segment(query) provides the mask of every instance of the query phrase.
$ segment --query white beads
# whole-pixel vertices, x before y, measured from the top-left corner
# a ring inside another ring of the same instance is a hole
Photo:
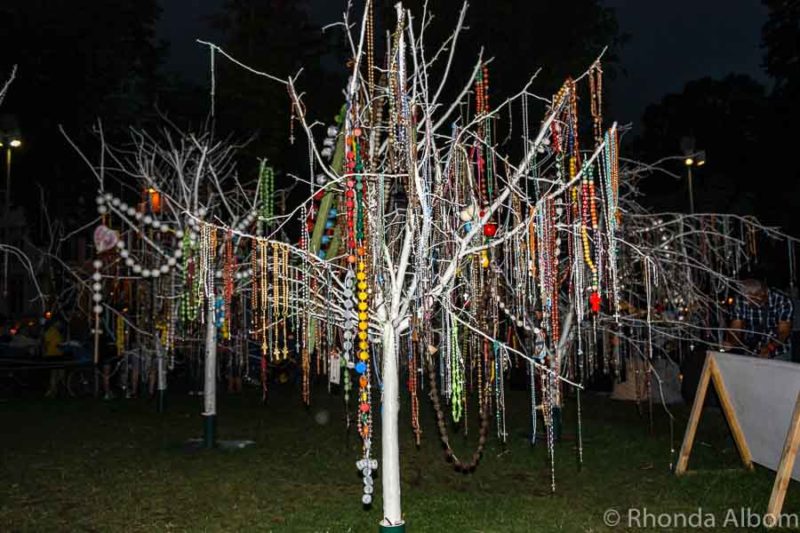
[[[92,288],[93,293],[92,295],[92,299],[95,304],[92,311],[98,316],[102,311],[102,307],[101,303],[102,299],[102,283],[101,285],[102,275],[100,271],[103,264],[100,259],[95,259],[92,264],[95,270],[92,276],[93,281]]]

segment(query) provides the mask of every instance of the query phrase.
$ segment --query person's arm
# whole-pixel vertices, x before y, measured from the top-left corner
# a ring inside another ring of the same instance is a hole
[[[784,297],[778,316],[777,339],[782,345],[787,343],[792,335],[792,316],[794,313],[794,306],[789,298]],[[778,349],[777,345],[773,351],[773,352]]]
[[[766,347],[767,356],[771,357],[781,346],[786,344],[790,337],[792,329],[793,304],[789,298],[781,298],[779,306],[777,320],[778,320],[775,334],[775,339],[769,342]]]
[[[723,347],[726,349],[730,349],[742,346],[742,343],[739,337],[739,332],[744,329],[745,325],[744,320],[737,318],[735,318],[729,323],[723,343]]]
[[[788,320],[783,320],[778,323],[777,332],[777,336],[779,341],[784,344],[787,342],[791,334],[792,328],[792,322]]]
[[[759,357],[770,358],[775,356],[776,352],[780,349],[781,345],[786,344],[791,333],[791,322],[787,321],[779,321],[777,327],[777,332],[773,339],[768,342],[759,352]]]

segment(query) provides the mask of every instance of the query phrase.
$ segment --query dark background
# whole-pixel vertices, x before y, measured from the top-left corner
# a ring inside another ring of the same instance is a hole
[[[680,154],[680,137],[694,136],[697,147],[707,151],[708,164],[695,174],[695,201],[698,211],[750,214],[800,235],[796,213],[798,186],[794,149],[800,69],[798,46],[800,2],[771,0],[642,2],[635,0],[474,0],[471,5],[454,79],[463,81],[481,45],[494,60],[490,68],[493,101],[517,90],[537,67],[544,68],[533,90],[549,96],[567,75],[579,75],[606,45],[607,102],[606,119],[633,125],[625,141],[625,156],[649,161]],[[163,123],[163,114],[182,127],[198,129],[208,124],[209,98],[208,49],[194,42],[197,37],[212,40],[248,64],[283,77],[305,67],[299,83],[312,117],[329,123],[341,105],[347,58],[340,29],[321,30],[321,26],[339,20],[345,2],[330,0],[5,0],[0,6],[0,74],[19,64],[18,76],[0,112],[16,115],[24,145],[14,153],[14,202],[35,211],[40,204],[36,183],[45,188],[53,216],[77,222],[92,216],[96,183],[58,130],[60,124],[90,156],[98,147],[91,129],[99,118],[111,140],[124,140],[128,127],[150,127]],[[220,59],[218,64],[215,134],[239,141],[250,139],[239,163],[242,174],[254,173],[256,157],[266,156],[281,171],[304,171],[305,141],[289,146],[289,101],[284,88],[240,71]],[[686,180],[659,175],[647,180],[643,203],[659,209],[688,210]],[[447,35],[462,3],[432,0],[428,5],[438,15],[429,33],[432,40]],[[394,26],[393,2],[379,2],[378,34]],[[677,175],[685,174],[680,160],[667,165]],[[419,13],[422,0],[411,0],[405,4]]]

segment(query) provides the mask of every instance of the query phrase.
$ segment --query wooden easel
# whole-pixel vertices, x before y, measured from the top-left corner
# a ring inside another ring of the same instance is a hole
[[[697,390],[674,474],[680,476],[687,472],[689,458],[694,441],[699,420],[708,390],[709,383],[713,381],[725,417],[728,423],[741,459],[746,469],[753,470],[752,456],[731,402],[721,374],[713,354],[708,353]],[[781,511],[792,473],[794,464],[800,445],[800,394],[798,394],[789,429],[787,433],[766,514],[777,518]]]
[[[709,353],[704,364],[679,456],[675,470],[675,474],[679,476],[685,474],[687,470],[689,458],[694,441],[697,428],[707,394],[709,384],[712,379],[721,404],[723,413],[729,425],[741,459],[746,469],[752,470],[753,466],[751,453],[745,439],[744,434],[735,413],[722,377],[713,355]]]

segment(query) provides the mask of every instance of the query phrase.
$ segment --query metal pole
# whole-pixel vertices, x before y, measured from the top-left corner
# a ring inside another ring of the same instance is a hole
[[[692,169],[692,165],[687,165],[688,181],[689,198],[690,208],[690,215],[695,213],[694,203],[693,190]]]
[[[6,209],[10,208],[11,180],[11,167],[12,153],[10,145],[6,151],[6,196],[5,200],[6,204]]]
[[[11,228],[12,218],[10,213],[11,175],[11,160],[12,154],[10,145],[6,150],[6,184],[4,224],[4,240],[10,244]],[[4,253],[3,272],[3,296],[6,301],[7,307],[6,311],[11,314],[11,307],[8,301],[8,272],[9,252]]]

